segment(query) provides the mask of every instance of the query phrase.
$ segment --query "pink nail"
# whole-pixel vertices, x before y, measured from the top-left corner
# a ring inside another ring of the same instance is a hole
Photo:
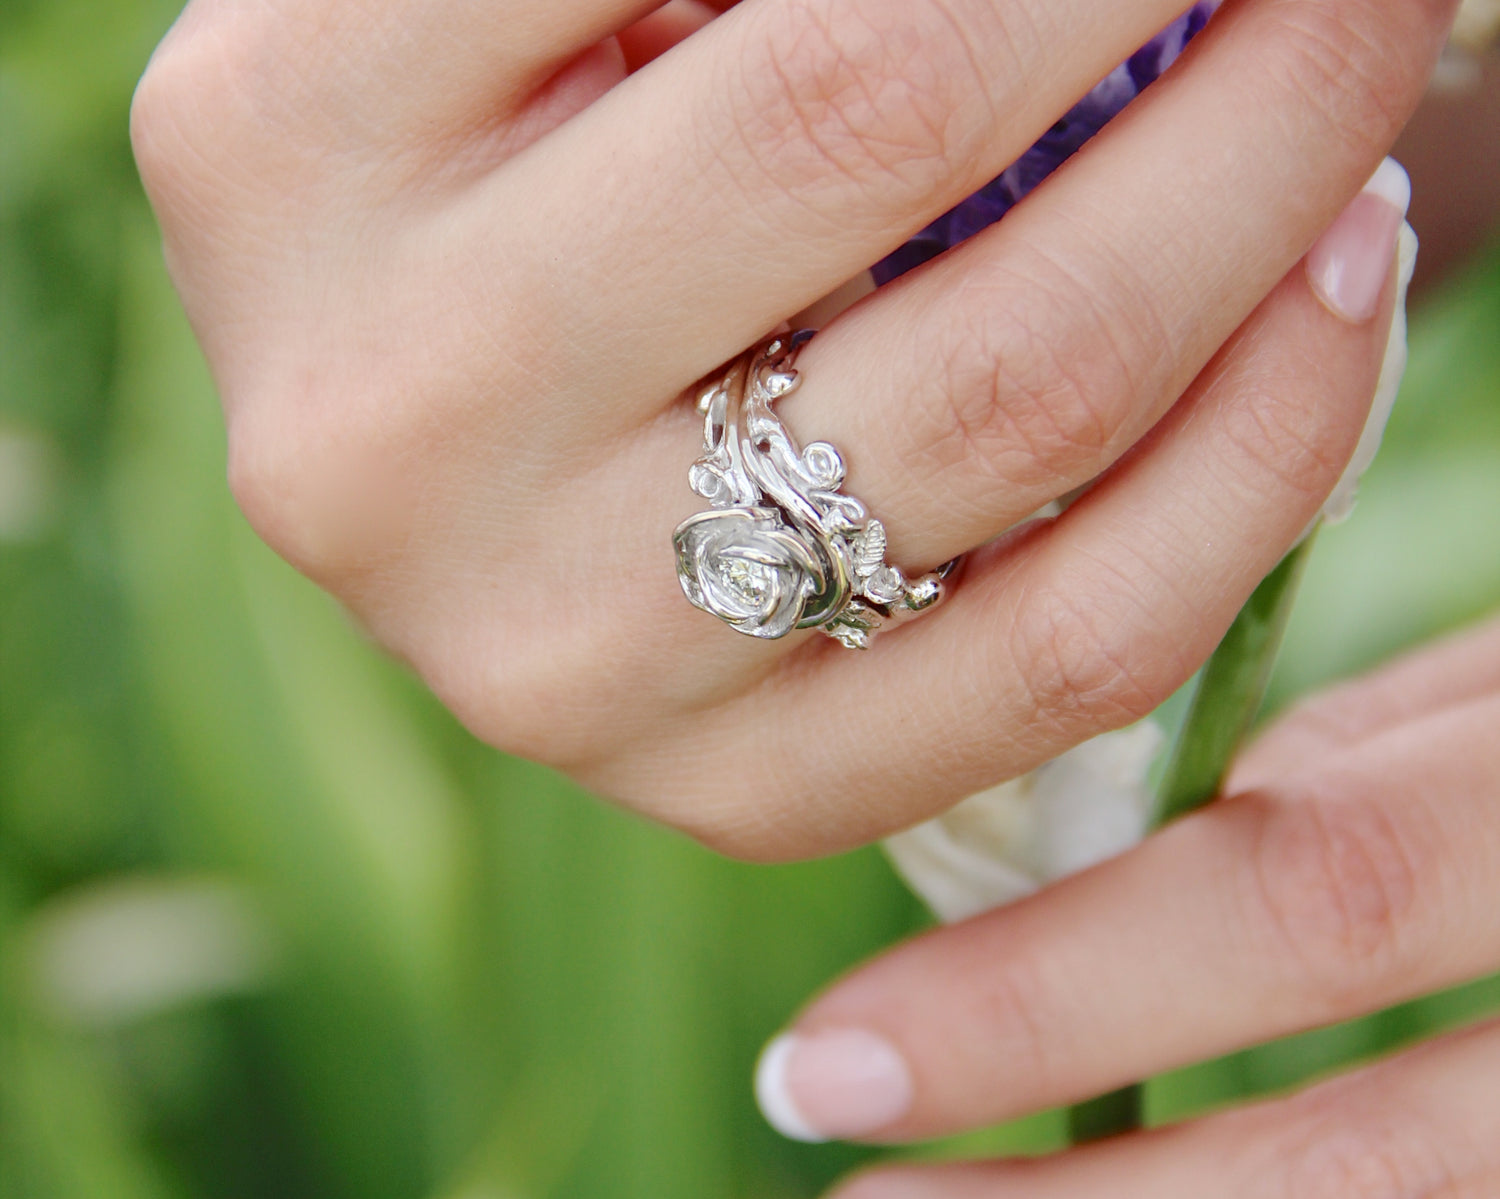
[[[889,1042],[873,1033],[857,1028],[805,1034],[782,1034],[768,1044],[756,1069],[756,1095],[763,1113],[774,1128],[792,1139],[812,1142],[869,1135],[895,1122],[910,1109],[914,1087],[907,1062]]]
[[[1411,188],[1407,173],[1394,159],[1386,158],[1363,189],[1312,248],[1305,263],[1312,288],[1327,307],[1344,320],[1357,324],[1372,320],[1391,269],[1399,231],[1410,202]]]

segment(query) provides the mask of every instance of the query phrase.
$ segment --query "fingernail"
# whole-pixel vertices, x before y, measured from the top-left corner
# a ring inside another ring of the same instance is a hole
[[[764,1049],[756,1069],[755,1088],[759,1105],[769,1124],[787,1137],[807,1143],[869,1135],[895,1122],[909,1110],[913,1094],[912,1076],[904,1058],[890,1043],[873,1033],[857,1028],[804,1034],[788,1033],[774,1038]]]
[[[1363,189],[1312,248],[1305,263],[1312,288],[1327,307],[1344,320],[1360,325],[1374,316],[1394,258],[1398,234],[1410,202],[1411,188],[1407,173],[1394,159],[1386,158]]]

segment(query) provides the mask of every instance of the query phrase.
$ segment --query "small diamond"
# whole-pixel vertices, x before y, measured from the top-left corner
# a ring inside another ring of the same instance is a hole
[[[905,590],[902,577],[894,568],[882,565],[872,572],[865,582],[863,589],[867,596],[878,603],[891,604],[900,600]]]
[[[770,374],[765,381],[765,389],[771,397],[778,398],[786,394],[791,390],[797,379],[797,374],[793,372],[776,372]]]
[[[760,604],[774,584],[774,573],[769,567],[734,557],[722,566],[720,574],[725,584],[750,604]]]

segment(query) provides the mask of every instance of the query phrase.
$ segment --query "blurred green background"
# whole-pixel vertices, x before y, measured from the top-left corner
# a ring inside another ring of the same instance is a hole
[[[738,866],[600,805],[549,773],[483,749],[246,530],[224,490],[222,433],[207,377],[166,279],[126,144],[129,90],[175,8],[161,0],[4,0],[0,5],[0,1194],[7,1199],[186,1199],[194,1196],[391,1199],[804,1199],[866,1153],[785,1143],[755,1115],[747,1081],[758,1047],[815,986],[925,921],[875,851],[784,869]],[[1416,316],[1410,381],[1356,518],[1322,538],[1276,684],[1278,699],[1481,614],[1500,600],[1500,257],[1491,253],[1426,301]],[[1152,1085],[1151,1110],[1159,1120],[1272,1089],[1500,1006],[1500,984],[1484,981],[1447,996],[1185,1072]],[[1060,1140],[1056,1113],[915,1153],[1047,1149]]]

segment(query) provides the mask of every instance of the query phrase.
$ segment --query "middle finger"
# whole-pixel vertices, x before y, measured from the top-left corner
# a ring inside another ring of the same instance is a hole
[[[947,560],[1096,476],[1144,435],[1368,178],[1363,212],[1379,213],[1393,239],[1410,187],[1396,164],[1376,165],[1423,92],[1427,71],[1442,45],[1444,22],[1437,7],[1394,9],[1378,0],[1326,0],[1317,19],[1303,0],[1249,0],[1215,18],[1174,70],[1007,218],[955,252],[848,314],[808,347],[802,359],[807,382],[782,408],[791,427],[852,450],[849,488],[884,517],[894,560],[920,568]],[[1299,26],[1326,20],[1315,36]]]
[[[591,349],[557,369],[607,375],[612,396],[653,408],[788,317],[882,257],[934,217],[999,173],[1081,95],[1178,12],[1182,0],[1140,0],[1125,7],[1103,0],[765,0],[736,7],[524,152],[473,193],[450,228],[456,255],[487,245],[505,294],[543,304],[561,343]],[[565,245],[573,262],[592,265],[571,277],[588,286],[559,284],[552,248]],[[510,217],[497,237],[495,212]]]

